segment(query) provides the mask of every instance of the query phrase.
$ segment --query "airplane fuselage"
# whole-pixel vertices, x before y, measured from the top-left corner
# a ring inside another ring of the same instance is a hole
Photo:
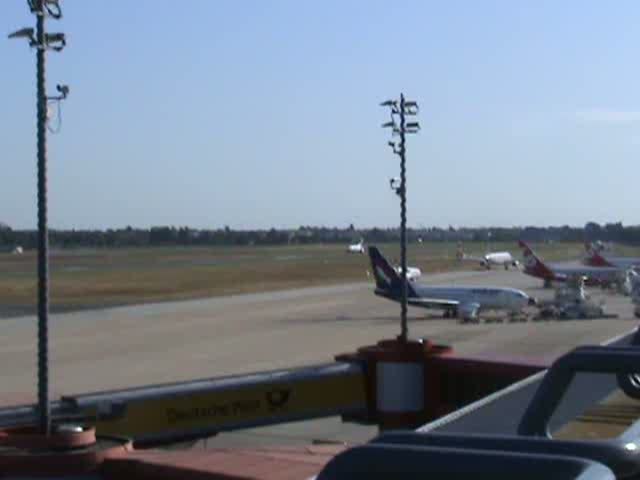
[[[513,264],[514,260],[512,256],[509,252],[494,252],[484,255],[485,262],[489,264],[498,265],[508,265]]]
[[[501,309],[513,311],[518,311],[528,305],[530,297],[523,292],[517,289],[502,287],[477,287],[473,286],[465,287],[443,286],[436,287],[416,285],[415,289],[418,296],[426,298],[439,298],[457,301],[461,304],[479,304],[482,310],[495,309]]]
[[[477,261],[483,267],[489,269],[493,266],[501,266],[508,268],[511,266],[517,266],[518,263],[509,252],[505,251],[501,252],[492,252],[479,256],[468,255],[461,251],[458,254],[458,258],[462,260]]]
[[[480,287],[470,286],[466,287],[442,286],[426,286],[413,283],[412,287],[415,292],[416,296],[408,299],[410,305],[419,307],[457,311],[467,305],[475,305],[480,310],[506,310],[512,312],[519,312],[532,302],[531,298],[523,291],[511,288],[495,287]],[[376,289],[375,293],[380,296],[394,300],[399,301],[399,297],[384,289]],[[447,306],[447,302],[452,303]]]
[[[553,281],[566,281],[569,277],[578,276],[582,276],[587,278],[586,283],[591,285],[607,283],[615,281],[621,273],[622,269],[614,267],[602,267],[580,266],[573,267],[551,264],[549,267],[551,275],[542,273],[525,268],[524,272],[532,276]]]

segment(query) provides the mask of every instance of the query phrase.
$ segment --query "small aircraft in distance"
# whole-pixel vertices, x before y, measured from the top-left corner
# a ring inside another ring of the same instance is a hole
[[[484,310],[505,310],[514,315],[520,314],[526,306],[536,305],[536,300],[520,290],[504,287],[446,286],[428,286],[413,282],[407,282],[407,301],[409,305],[423,308],[443,310],[445,317],[457,317],[466,322],[473,322],[478,321],[479,313]],[[401,300],[402,283],[401,278],[394,269],[375,246],[369,246],[369,256],[376,283],[374,294],[397,302]]]
[[[407,273],[406,275],[408,280],[413,281],[415,281],[422,276],[422,273],[420,269],[416,267],[413,267],[407,266]],[[402,275],[402,267],[400,266],[396,266],[395,269],[398,275]]]
[[[519,262],[515,259],[513,257],[510,252],[506,251],[498,252],[490,252],[480,256],[476,256],[468,255],[464,252],[461,244],[458,244],[458,247],[456,255],[459,261],[465,261],[463,260],[479,262],[480,266],[488,270],[492,268],[493,265],[498,266],[503,266],[505,270],[508,270],[510,266],[517,268],[519,266]]]
[[[362,237],[358,243],[348,245],[347,249],[347,253],[349,253],[364,254],[365,252],[364,243],[363,245],[363,240]]]

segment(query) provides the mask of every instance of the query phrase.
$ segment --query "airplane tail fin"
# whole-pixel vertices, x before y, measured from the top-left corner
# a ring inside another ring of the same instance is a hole
[[[524,261],[524,271],[539,276],[552,278],[554,275],[552,271],[534,252],[529,246],[528,244],[519,239],[518,244],[523,251]]]
[[[602,249],[588,241],[585,244],[585,248],[587,255],[586,263],[591,266],[608,267],[614,266],[601,254]]]
[[[596,253],[599,253],[599,249],[591,242],[589,241],[585,241],[584,245],[586,253],[589,257]]]
[[[397,272],[375,246],[370,246],[368,249],[373,273],[376,283],[377,289],[387,292],[395,296],[399,296],[401,291],[401,279]],[[407,293],[408,297],[416,296],[415,291],[409,282],[407,282]]]

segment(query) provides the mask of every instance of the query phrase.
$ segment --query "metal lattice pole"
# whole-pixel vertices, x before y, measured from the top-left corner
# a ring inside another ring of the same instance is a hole
[[[401,286],[401,329],[400,340],[406,342],[408,338],[407,313],[407,271],[406,252],[407,248],[406,235],[406,164],[405,131],[405,110],[404,105],[405,99],[403,94],[400,95],[400,111],[399,115],[400,119],[400,143],[399,147],[400,151],[400,164],[401,168],[400,187],[401,211],[400,245],[401,253],[401,267],[402,271]]]
[[[45,30],[45,18],[60,19],[62,15],[58,0],[26,0],[30,10],[36,17],[36,29],[24,28],[10,34],[8,38],[26,38],[31,46],[36,49],[37,127],[37,208],[38,240],[38,294],[37,361],[38,376],[37,381],[38,413],[40,432],[47,436],[50,432],[51,426],[49,392],[49,338],[48,334],[49,308],[49,285],[47,201],[47,139],[48,103],[65,99],[69,91],[68,86],[58,85],[59,96],[48,97],[46,91],[46,50],[61,51],[66,44],[65,36],[61,33],[48,34]]]
[[[397,179],[391,179],[391,187],[399,195],[401,202],[400,221],[401,278],[401,332],[399,338],[402,342],[408,341],[407,302],[408,293],[407,264],[407,244],[406,225],[407,219],[406,190],[406,133],[418,133],[420,125],[416,122],[406,122],[406,115],[415,115],[419,112],[417,102],[406,100],[402,93],[399,100],[387,100],[380,105],[390,107],[392,120],[382,125],[386,128],[392,128],[392,134],[400,137],[399,143],[389,142],[393,150],[400,158],[400,186],[396,184]],[[396,122],[395,116],[399,118],[399,126]]]
[[[47,197],[47,156],[46,133],[47,109],[45,68],[46,64],[46,49],[44,25],[45,17],[44,0],[38,0],[36,13],[37,21],[36,27],[37,87],[37,152],[38,174],[38,198],[37,202],[38,212],[38,405],[40,432],[48,436],[50,429],[49,374],[48,356],[49,352],[48,327],[49,299],[48,248]]]

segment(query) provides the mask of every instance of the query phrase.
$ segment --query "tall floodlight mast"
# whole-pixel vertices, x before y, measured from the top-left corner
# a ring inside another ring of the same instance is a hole
[[[390,108],[391,120],[383,124],[382,128],[392,128],[392,136],[399,136],[399,142],[389,141],[388,144],[396,155],[400,156],[400,178],[399,185],[395,178],[390,180],[390,187],[400,196],[401,204],[400,244],[401,250],[401,333],[399,339],[405,343],[408,338],[407,313],[407,271],[406,252],[407,248],[406,227],[406,152],[405,135],[418,133],[420,127],[418,122],[407,122],[405,117],[417,115],[419,110],[417,102],[406,100],[402,93],[399,100],[387,100],[379,105]]]
[[[67,95],[70,89],[65,85],[57,85],[58,96],[46,96],[46,54],[48,50],[60,51],[67,45],[64,33],[45,33],[45,20],[49,18],[59,20],[62,16],[59,0],[26,0],[31,12],[36,18],[36,29],[24,28],[10,34],[8,38],[23,38],[28,40],[30,46],[36,50],[37,123],[37,191],[38,227],[38,347],[37,359],[38,375],[38,412],[40,432],[48,436],[51,427],[49,393],[49,358],[48,324],[49,300],[47,198],[47,134],[48,108],[51,103],[62,101]]]

